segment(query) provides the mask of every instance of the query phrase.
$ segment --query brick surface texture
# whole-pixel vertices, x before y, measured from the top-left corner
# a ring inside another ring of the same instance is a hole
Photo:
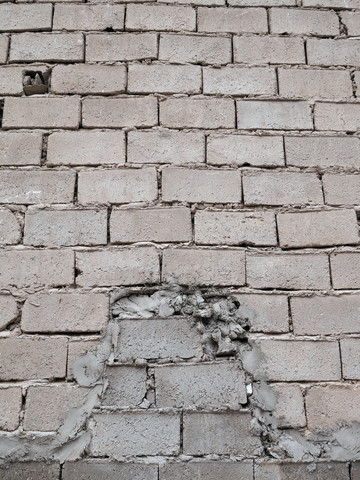
[[[0,479],[5,480],[360,480],[360,98],[360,0],[0,0]]]

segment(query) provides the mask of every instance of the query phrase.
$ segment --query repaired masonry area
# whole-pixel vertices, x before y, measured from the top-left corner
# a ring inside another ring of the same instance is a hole
[[[358,480],[360,476],[360,320],[360,173],[360,103],[360,2],[356,0],[175,0],[0,1],[0,479],[79,480],[220,480],[329,480]]]

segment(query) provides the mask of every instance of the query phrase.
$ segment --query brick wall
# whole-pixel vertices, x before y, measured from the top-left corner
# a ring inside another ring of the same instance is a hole
[[[223,0],[91,1],[80,3],[69,0],[0,3],[0,477],[5,480],[32,478],[42,480],[215,480],[360,479],[360,247],[358,218],[360,206],[360,104],[356,96],[360,85],[360,2],[356,0]]]

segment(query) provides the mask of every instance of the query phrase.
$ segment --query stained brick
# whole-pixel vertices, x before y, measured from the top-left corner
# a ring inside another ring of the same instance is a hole
[[[80,120],[80,100],[75,97],[49,98],[41,98],[34,97],[30,98],[6,98],[4,108],[3,119],[2,124],[3,128],[44,128],[48,129],[53,128],[69,128],[78,129]]]
[[[182,242],[191,241],[192,234],[190,209],[181,207],[174,207],[170,208],[134,209],[113,209],[110,221],[111,241],[114,243],[129,243],[142,241],[153,242]]]
[[[125,164],[125,136],[124,132],[118,131],[79,130],[79,131],[54,132],[48,137],[47,158],[47,165],[69,165],[73,166],[78,165]]]
[[[75,182],[75,172],[63,171],[45,171],[3,170],[0,173],[0,202],[8,204],[33,204],[56,203],[68,203],[73,201]]]
[[[283,340],[271,339],[266,339],[252,340],[252,350],[246,353],[243,360],[244,368],[249,370],[257,380],[266,379],[269,381],[323,381],[340,380],[341,376],[339,347],[336,341]]]
[[[143,202],[156,200],[158,195],[156,170],[152,167],[141,169],[131,169],[117,170],[113,169],[103,170],[90,170],[80,172],[78,188],[79,196],[79,202],[83,204],[90,203],[118,203]]]
[[[190,202],[227,203],[237,203],[241,202],[241,171],[235,171],[198,170],[172,167],[169,167],[163,170],[162,177],[162,197],[165,202],[177,201]]]
[[[84,46],[83,35],[78,33],[71,34],[57,33],[46,34],[42,33],[22,33],[12,35],[10,54],[10,62],[24,61],[25,62],[39,61],[60,62],[70,62],[83,61],[84,53]]]
[[[131,131],[128,133],[127,152],[127,161],[130,163],[138,163],[142,164],[151,163],[157,164],[168,163],[184,164],[191,163],[203,163],[205,160],[205,138],[203,133],[199,132],[194,132],[178,131],[162,129],[154,131]]]
[[[294,332],[300,335],[327,335],[349,333],[360,333],[360,329],[358,319],[358,313],[360,306],[360,296],[356,295],[326,296],[298,297],[291,298],[291,308]]]
[[[226,64],[231,62],[231,38],[219,36],[172,35],[160,34],[159,57],[160,60],[170,61],[173,63],[188,63],[211,64]]]
[[[219,32],[240,33],[267,33],[268,31],[267,17],[266,10],[262,8],[237,9],[221,8],[204,8],[200,7],[198,10],[198,32],[205,32],[215,33]]]
[[[209,454],[216,451],[218,454],[253,455],[261,452],[261,443],[259,438],[251,434],[250,429],[250,414],[244,412],[238,413],[233,412],[229,413],[211,413],[189,412],[184,415],[184,454],[189,455],[198,455]]]
[[[126,30],[146,30],[175,31],[195,31],[196,25],[196,12],[192,7],[186,6],[187,7],[181,6],[141,4],[141,5],[132,4],[127,7],[126,24]]]
[[[107,28],[111,28],[115,30],[122,30],[124,27],[124,7],[121,5],[101,4],[97,5],[83,4],[84,5],[57,4],[55,7],[53,25],[53,30],[65,30],[70,31],[85,30],[104,30]]]
[[[245,282],[245,257],[243,249],[211,249],[179,248],[177,249],[168,249],[164,251],[163,262],[163,276],[165,281],[172,281],[176,280],[179,284],[215,285],[223,286],[228,285],[243,285]]]
[[[309,463],[279,463],[261,463],[255,467],[256,480],[288,480],[297,478],[301,478],[303,480],[312,480],[316,477],[316,480],[329,480],[329,475],[333,478],[339,480],[348,480],[348,469],[345,463],[328,462],[314,463],[311,464],[311,468],[309,468]]]
[[[69,250],[64,251],[23,249],[21,250],[3,250],[0,254],[0,260],[3,267],[0,273],[0,286],[5,288],[11,286],[23,287],[56,286],[63,286],[72,284],[74,276],[74,254]]]
[[[114,34],[110,35],[98,34],[88,34],[86,37],[86,61],[89,62],[99,61],[104,62],[140,60],[145,59],[152,59],[157,58],[157,35],[152,33],[125,33],[121,34]]]
[[[53,463],[41,461],[42,462],[33,462],[29,461],[27,462],[20,462],[8,463],[0,467],[0,472],[2,480],[16,480],[22,478],[33,478],[39,480],[53,480],[57,478],[60,474],[60,464],[53,462]]]
[[[84,245],[102,245],[107,243],[107,213],[106,209],[98,210],[81,210],[27,210],[25,217],[24,244],[38,246],[61,246]]]
[[[171,455],[178,454],[180,449],[180,415],[177,413],[160,413],[156,411],[142,411],[138,412],[128,412],[95,414],[93,418],[91,429],[93,433],[90,449],[91,455],[96,456],[111,455],[115,458],[121,457],[127,455]]]
[[[324,254],[262,254],[247,254],[247,281],[249,286],[256,288],[306,289],[326,289],[330,287],[328,255]]]
[[[122,65],[80,65],[58,65],[52,70],[51,79],[51,92],[59,94],[113,94],[124,93],[126,86],[126,67]]]
[[[107,295],[96,293],[73,294],[69,293],[64,294],[58,293],[50,294],[36,294],[29,297],[25,303],[22,312],[21,329],[26,332],[96,332],[101,330],[107,325],[108,317],[108,309],[109,303]]]
[[[129,97],[105,99],[103,98],[87,98],[83,100],[82,119],[82,123],[84,127],[106,127],[110,128],[127,127],[149,127],[157,125],[158,121],[157,98],[148,96],[150,97]]]
[[[15,165],[13,166],[30,165],[40,165],[42,148],[42,136],[40,133],[18,132],[0,132],[0,164],[8,166]]]
[[[253,245],[277,245],[275,218],[273,213],[253,212],[216,212],[202,210],[196,213],[195,218],[195,241],[197,244],[220,245],[240,245],[244,244]]]
[[[77,266],[80,272],[76,279],[77,284],[81,286],[102,286],[148,284],[158,283],[159,279],[159,260],[157,250],[151,246],[132,249],[123,249],[86,252],[78,252],[76,255]]]
[[[234,164],[240,166],[246,164],[254,166],[280,166],[284,165],[283,139],[279,136],[262,136],[218,134],[212,134],[207,137],[207,163],[214,165],[230,165]]]
[[[67,339],[59,337],[54,338],[48,337],[13,337],[11,338],[0,338],[0,345],[1,358],[0,369],[0,376],[1,380],[24,380],[43,379],[64,378],[66,371]]]

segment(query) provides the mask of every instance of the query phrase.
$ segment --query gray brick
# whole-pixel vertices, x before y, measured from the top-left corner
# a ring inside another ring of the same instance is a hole
[[[147,464],[125,463],[118,463],[107,460],[99,460],[91,459],[74,462],[66,462],[63,467],[62,476],[63,480],[74,480],[75,478],[78,480],[120,480],[143,480],[157,480],[157,465]]]

